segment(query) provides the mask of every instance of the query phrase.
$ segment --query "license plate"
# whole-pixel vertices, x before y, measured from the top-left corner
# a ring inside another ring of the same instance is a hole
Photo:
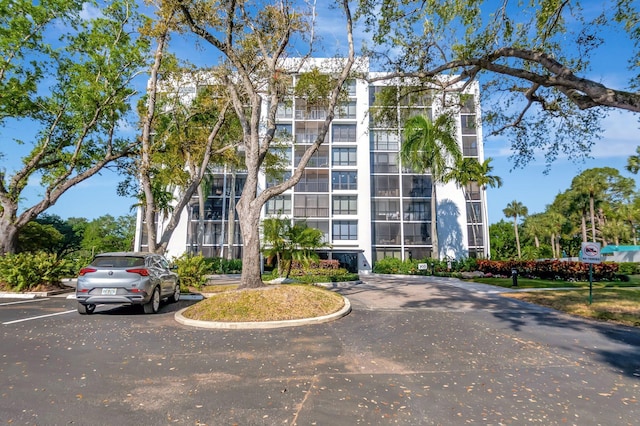
[[[101,295],[116,295],[116,293],[117,289],[113,288],[104,288],[103,287]]]

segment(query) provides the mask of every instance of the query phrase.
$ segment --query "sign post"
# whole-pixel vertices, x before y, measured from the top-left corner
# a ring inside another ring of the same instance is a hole
[[[592,242],[583,242],[582,245],[579,258],[583,262],[589,264],[589,304],[593,303],[592,302],[593,296],[593,288],[592,284],[593,278],[593,263],[597,264],[601,263],[600,243]]]

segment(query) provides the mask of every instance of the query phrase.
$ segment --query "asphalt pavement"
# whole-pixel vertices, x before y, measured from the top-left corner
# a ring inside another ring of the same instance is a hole
[[[175,321],[175,313],[194,301],[162,306],[158,315],[144,315],[132,307],[99,307],[93,316],[81,316],[74,312],[75,302],[60,296],[41,301],[0,306],[2,326],[0,420],[3,424],[54,425],[169,425],[465,425],[637,425],[640,414],[640,330],[586,320],[500,296],[495,287],[469,284],[445,278],[376,276],[365,276],[362,283],[336,284],[333,288],[351,300],[352,312],[332,322],[298,327],[257,330],[220,330],[186,326]],[[19,316],[30,320],[14,322]]]

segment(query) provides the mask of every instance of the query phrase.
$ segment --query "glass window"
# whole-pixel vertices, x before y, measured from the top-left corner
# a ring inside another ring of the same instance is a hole
[[[400,223],[395,223],[375,222],[373,225],[373,238],[374,244],[379,245],[399,245],[401,242],[400,229]]]
[[[348,102],[344,102],[339,104],[336,108],[336,119],[356,119],[356,101],[350,101]]]
[[[353,195],[333,195],[333,215],[353,215],[357,214],[357,196]]]
[[[422,245],[431,243],[430,236],[430,222],[422,222],[420,223],[405,223],[403,227],[404,231],[404,240],[405,244],[409,244]]]
[[[473,200],[480,200],[481,198],[481,189],[477,182],[472,182],[467,185],[465,189],[467,198]]]
[[[370,130],[371,143],[371,147],[373,150],[390,151],[398,151],[399,147],[399,137],[397,131]]]
[[[462,136],[463,148],[463,155],[466,157],[478,157],[477,140],[477,136],[473,135],[474,136]]]
[[[291,215],[291,195],[280,195],[274,197],[267,201],[265,209],[265,215]]]
[[[394,248],[376,248],[373,255],[374,256],[373,261],[374,263],[385,258],[396,258],[401,259],[401,253],[400,249]]]
[[[405,175],[403,178],[403,197],[431,197],[431,177],[422,175]]]
[[[332,174],[332,190],[357,190],[357,171],[334,171]]]
[[[462,105],[461,112],[468,113],[475,113],[475,100],[473,95],[467,94],[462,94],[460,100]]]
[[[323,237],[322,241],[328,244],[329,240],[329,224],[328,220],[294,220],[294,223],[298,224],[299,223],[305,223],[308,227],[318,229],[323,232]]]
[[[329,183],[328,170],[308,169],[303,171],[301,179],[295,186],[295,192],[328,192],[329,188]]]
[[[323,168],[329,166],[329,148],[326,146],[320,146],[317,150],[309,160],[306,167],[317,168]],[[302,157],[306,151],[306,147],[295,147],[295,166],[297,167]]]
[[[356,80],[354,79],[350,79],[346,81],[345,80],[344,86],[346,89],[349,96],[355,96],[356,94]]]
[[[357,221],[333,221],[333,225],[332,230],[334,240],[357,240]]]
[[[476,116],[474,115],[462,115],[460,116],[461,120],[461,124],[462,134],[476,134]]]
[[[466,202],[467,210],[467,223],[481,223],[482,221],[481,206],[481,202]]]
[[[399,199],[377,199],[372,202],[372,206],[373,214],[372,220],[377,221],[400,220],[400,203]]]
[[[398,169],[397,153],[389,152],[375,153],[375,151],[372,155],[372,171],[375,173],[394,173],[398,172],[399,168]]]
[[[294,216],[299,218],[314,217],[329,217],[329,198],[328,194],[296,194],[294,198]]]
[[[387,175],[377,176],[373,175],[372,178],[372,189],[373,195],[378,197],[399,196],[399,176]]]
[[[356,124],[338,124],[334,123],[332,126],[332,142],[356,142]]]
[[[431,258],[431,252],[432,252],[431,248],[425,247],[412,247],[405,250],[405,259],[425,260]]]
[[[293,114],[293,105],[291,101],[287,101],[289,102],[280,102],[278,105],[276,114],[277,118],[292,118]]]
[[[411,200],[406,200],[404,203],[404,210],[403,217],[405,221],[426,221],[430,220],[431,215],[430,208],[430,201],[415,200]]]
[[[340,147],[338,148],[333,148],[332,152],[332,156],[333,166],[357,166],[357,148],[353,147]]]
[[[469,246],[482,246],[484,242],[483,239],[483,229],[482,225],[468,225],[468,242]]]

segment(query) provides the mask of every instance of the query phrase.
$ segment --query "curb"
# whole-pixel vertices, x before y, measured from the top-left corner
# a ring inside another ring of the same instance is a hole
[[[351,304],[349,300],[343,296],[344,304],[343,308],[334,313],[317,317],[301,319],[276,321],[250,322],[229,322],[203,321],[186,318],[181,314],[188,308],[182,309],[175,313],[174,317],[177,322],[183,325],[201,328],[214,329],[266,329],[290,327],[324,323],[336,320],[345,316],[351,312]]]

